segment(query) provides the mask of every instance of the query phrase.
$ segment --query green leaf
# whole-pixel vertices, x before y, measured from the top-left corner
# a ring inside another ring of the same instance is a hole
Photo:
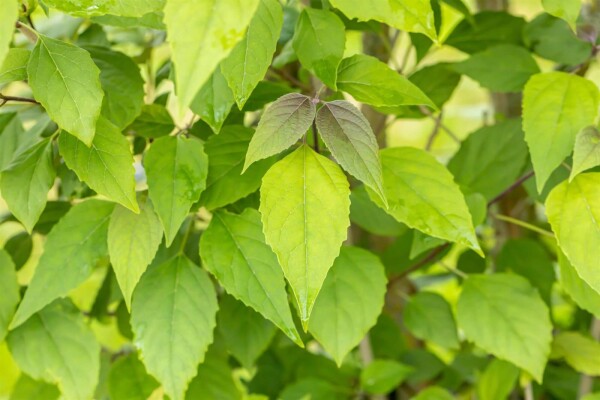
[[[4,250],[0,248],[0,290],[3,294],[0,298],[0,342],[3,341],[8,330],[8,327],[16,309],[20,299],[19,287],[15,267],[10,255]]]
[[[96,124],[101,111],[103,96],[99,76],[100,72],[87,51],[73,45],[38,34],[38,41],[30,57],[27,69],[28,81],[36,100],[40,102],[52,119],[58,126],[82,141],[86,146],[91,147],[96,130]]]
[[[56,173],[53,160],[53,147],[50,139],[46,139],[20,153],[1,173],[0,189],[3,197],[12,213],[25,227],[30,234],[46,205],[48,193],[54,184]]]
[[[108,378],[108,389],[111,399],[146,400],[158,386],[158,382],[146,372],[144,365],[142,364],[135,353],[131,353],[126,356],[118,360],[111,366]]]
[[[186,138],[180,135],[162,137],[154,141],[144,158],[144,166],[146,170],[149,195],[164,229],[167,246],[171,245],[181,225],[190,211],[193,204],[199,200],[201,193],[205,189],[208,165],[208,159],[204,151],[202,142],[193,138]]]
[[[404,314],[404,323],[410,332],[420,339],[430,341],[446,348],[453,349],[459,349],[459,343],[456,325],[450,306],[444,298],[436,293],[426,292],[421,292],[410,298],[405,307]]]
[[[600,292],[600,276],[597,272],[600,264],[600,260],[595,252],[589,250],[600,246],[600,173],[585,173],[576,176],[571,182],[564,181],[553,189],[546,201],[546,212],[553,231],[560,247],[579,275],[595,291]]]
[[[457,306],[457,315],[459,327],[463,330],[467,339],[473,342],[479,347],[499,358],[509,361],[531,374],[536,381],[541,382],[545,365],[550,351],[550,344],[552,337],[552,328],[547,307],[537,292],[525,279],[516,275],[497,274],[493,275],[470,275],[464,284]]]
[[[20,48],[9,48],[3,63],[0,64],[0,86],[14,81],[22,81],[27,80],[27,65],[30,57],[31,51]]]
[[[437,37],[434,25],[434,17],[430,2],[426,0],[374,0],[358,3],[353,0],[331,0],[330,3],[336,8],[343,12],[349,18],[355,18],[361,21],[376,20],[387,24],[400,30],[422,33],[435,40]]]
[[[212,352],[212,348],[207,354],[205,360],[198,368],[197,374],[190,383],[185,399],[190,400],[251,400],[251,397],[243,397],[238,387],[239,381],[234,379],[232,370],[226,358]]]
[[[104,93],[101,114],[105,117],[121,130],[134,121],[136,117],[140,115],[144,99],[144,82],[140,74],[139,68],[133,60],[124,54],[106,48],[95,46],[86,46],[85,49],[90,52],[92,59],[100,70],[100,82]]]
[[[106,242],[109,219],[114,207],[113,203],[96,200],[88,200],[73,207],[54,227],[48,236],[45,245],[45,250],[40,259],[30,284],[11,324],[11,329],[20,325],[35,313],[57,298],[65,296],[73,289],[85,281],[98,261],[107,255],[107,246]]]
[[[592,376],[596,376],[600,375],[600,345],[597,341],[578,332],[562,332],[555,336],[552,346],[552,354],[553,358],[564,358],[568,364],[572,366],[577,371]]]
[[[347,229],[349,225],[349,186],[345,176],[336,164],[315,152],[306,145],[302,146],[270,168],[262,180],[260,209],[266,241],[275,252],[296,299],[305,331],[315,301],[327,274],[339,252],[340,246],[347,236]]]
[[[260,216],[256,210],[246,209],[242,214],[236,215],[223,211],[215,213],[209,226],[200,239],[200,256],[206,269],[213,274],[227,292],[271,321],[295,342],[301,346],[302,343],[293,322],[282,272],[275,255],[265,242]]]
[[[133,17],[140,17],[148,13],[159,11],[164,7],[166,0],[127,0],[109,1],[87,0],[44,0],[44,3],[49,7],[55,8],[64,12],[79,16],[87,17],[96,15],[111,14],[116,16]]]
[[[249,25],[245,37],[235,47],[227,58],[222,61],[221,70],[233,94],[238,107],[242,109],[259,82],[263,79],[271,63],[283,24],[283,14],[281,6],[277,0],[261,0],[256,11]]]
[[[38,381],[33,379],[26,374],[22,373],[19,378],[14,387],[9,400],[29,400],[33,399],[48,400],[56,400],[60,398],[60,393],[56,386],[42,381]]]
[[[380,152],[383,168],[384,187],[389,206],[386,211],[399,221],[428,235],[466,245],[476,251],[481,252],[475,233],[470,213],[463,195],[446,168],[440,164],[429,154],[422,150],[407,147],[388,148]],[[370,193],[372,200],[385,209],[380,200]]]
[[[519,377],[520,373],[519,369],[510,363],[499,359],[493,359],[488,365],[480,377],[477,383],[477,392],[479,400],[503,400],[508,398],[512,391]]]
[[[448,391],[440,387],[431,386],[419,392],[417,396],[414,397],[410,400],[453,400],[454,398]]]
[[[597,317],[600,317],[600,294],[584,281],[578,274],[576,270],[564,254],[559,249],[558,254],[558,258],[560,270],[560,281],[563,289],[573,300],[581,308],[593,314]]]
[[[573,158],[573,163],[571,172],[569,178],[570,182],[578,174],[586,170],[600,165],[600,131],[595,126],[588,126],[590,127],[583,128],[577,135],[575,140]]]
[[[522,171],[527,159],[528,152],[523,133],[520,119],[509,119],[490,126],[485,126],[470,134],[468,138],[462,143],[458,151],[448,163],[448,169],[454,176],[456,181],[465,191],[470,193],[475,192],[483,194],[488,201],[498,195],[517,179]]]
[[[170,133],[175,129],[175,124],[167,109],[163,105],[157,104],[147,104],[142,106],[141,113],[126,129],[127,132],[146,138],[156,138],[168,135]]]
[[[33,247],[33,243],[32,236],[26,232],[20,232],[13,236],[4,243],[4,250],[9,254],[13,261],[15,265],[14,265],[17,271],[23,267],[30,257],[32,252]]]
[[[120,132],[118,128],[103,117],[98,120],[96,134],[93,141],[89,147],[73,136],[62,132],[59,137],[59,149],[68,167],[75,172],[80,180],[86,182],[90,188],[129,209],[137,213],[139,209],[135,194],[134,161],[128,141]]]
[[[525,133],[525,139],[528,144],[536,176],[538,192],[541,192],[550,175],[571,152],[577,135],[581,129],[592,124],[597,116],[600,99],[600,92],[594,83],[576,75],[559,72],[551,72],[536,75],[530,79],[525,88],[523,98],[523,125]]]
[[[577,19],[579,15],[581,8],[581,0],[542,0],[542,4],[546,12],[559,18],[561,18],[568,22],[571,28],[575,30],[576,26]]]
[[[206,350],[213,339],[213,330],[216,324],[215,317],[218,307],[214,287],[207,274],[195,265],[182,254],[160,265],[150,269],[139,282],[133,297],[131,319],[136,345],[140,350],[142,360],[148,372],[157,378],[164,388],[166,394],[174,400],[183,400],[188,383],[196,374],[198,365],[203,361]]]
[[[100,364],[100,346],[93,334],[86,325],[82,315],[69,301],[61,300],[48,305],[30,318],[27,322],[10,332],[7,341],[11,352],[16,362],[23,371],[35,379],[41,379],[48,382],[57,384],[64,398],[68,400],[86,400],[92,398],[98,380]]]
[[[369,196],[364,185],[354,187],[351,194],[350,218],[352,222],[369,232],[382,236],[399,236],[407,230],[406,226],[397,221],[372,201]]]
[[[278,398],[281,400],[296,400],[300,399],[321,400],[344,400],[348,398],[347,390],[336,386],[331,382],[313,377],[309,377],[297,381],[284,389]]]
[[[201,119],[207,123],[215,133],[219,133],[223,124],[230,112],[231,108],[235,102],[233,94],[226,81],[222,73],[220,68],[217,68],[205,83],[195,97],[190,106],[190,107],[195,114],[199,115]]]
[[[267,348],[276,333],[276,329],[274,325],[252,309],[247,307],[241,302],[234,299],[233,297],[225,295],[221,299],[219,303],[219,312],[217,315],[217,324],[221,336],[223,337],[228,350],[246,369],[250,370],[258,358]]]
[[[266,110],[261,119],[249,145],[243,170],[245,172],[252,163],[279,153],[287,149],[299,140],[307,131],[310,127],[315,117],[316,110],[315,105],[309,97],[294,93],[290,93],[279,98]]]
[[[342,247],[340,254],[329,271],[318,296],[309,323],[309,331],[323,346],[336,362],[340,366],[348,353],[356,346],[371,328],[375,325],[383,307],[387,281],[384,268],[379,259],[371,253],[357,247]]]
[[[9,51],[9,47],[11,43],[15,29],[15,23],[19,16],[18,5],[17,1],[7,0],[9,1],[3,1],[0,5],[0,64],[2,66]]]
[[[438,107],[416,86],[407,79],[374,57],[358,54],[351,57],[343,59],[338,70],[338,88],[350,94],[358,101],[375,106],[384,106],[391,107],[405,105],[425,105],[434,109]]]
[[[108,249],[110,260],[126,304],[130,308],[132,294],[140,278],[154,258],[162,239],[163,233],[161,224],[149,200],[142,205],[139,215],[121,206],[116,206],[111,216],[108,231]]]
[[[407,378],[413,370],[413,368],[392,360],[375,360],[364,368],[360,376],[361,387],[368,393],[375,394],[384,394],[390,392],[395,388],[399,386],[403,380]]]
[[[16,113],[7,113],[3,114],[0,114],[0,171],[6,168],[17,155],[24,149],[34,144],[36,138],[31,136],[24,131],[21,121]]]
[[[409,81],[419,88],[439,109],[449,100],[460,82],[461,75],[452,69],[453,64],[443,63],[439,63],[420,69],[408,77]]]
[[[293,48],[303,66],[312,72],[326,85],[337,91],[336,82],[338,66],[344,55],[345,41],[345,26],[338,16],[329,11],[309,8],[305,8],[298,19],[293,40]]]
[[[172,50],[172,59],[175,66],[176,88],[180,106],[184,107],[188,106],[216,68],[221,60],[225,59],[234,48],[244,37],[248,26],[259,4],[259,0],[249,0],[242,3],[238,0],[213,0],[197,2],[191,2],[187,0],[168,0],[164,10],[164,21],[167,27],[167,34]]]
[[[201,196],[201,204],[209,210],[213,210],[235,202],[259,189],[262,177],[275,161],[273,158],[258,161],[249,167],[243,175],[242,171],[247,149],[255,130],[241,126],[228,125],[223,128],[219,135],[212,135],[204,146],[209,161],[206,187]]]
[[[507,44],[491,47],[481,52],[475,54],[466,60],[454,65],[454,69],[462,74],[466,75],[480,83],[484,87],[496,92],[520,92],[531,76],[540,72],[539,67],[529,51],[519,46]]]
[[[368,186],[387,204],[383,188],[382,173],[379,157],[377,140],[368,121],[356,107],[347,101],[339,100],[325,103],[317,113],[316,124],[322,139],[337,161],[346,171],[360,180]]]

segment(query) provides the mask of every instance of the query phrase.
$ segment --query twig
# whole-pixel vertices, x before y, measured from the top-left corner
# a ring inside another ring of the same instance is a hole
[[[316,153],[320,153],[319,144],[319,139],[317,131],[316,123],[316,119],[314,120],[313,120],[312,124],[313,144],[314,149]]]
[[[40,104],[39,102],[34,99],[30,98],[21,97],[15,96],[8,96],[1,94],[0,95],[0,100],[2,100],[2,105],[9,101],[26,102],[32,103],[35,104]]]
[[[33,43],[35,44],[37,41],[37,33],[33,28],[23,24],[17,21],[15,25],[18,30],[29,40]]]
[[[455,142],[460,144],[461,142],[460,138],[442,122],[440,117],[440,119],[439,124],[440,128],[446,132],[450,138],[454,140]],[[429,109],[425,106],[419,106],[419,110],[424,114],[431,119],[433,119],[437,124],[437,119]]]
[[[498,202],[507,195],[520,186],[529,179],[535,175],[534,171],[530,171],[521,177],[502,192],[494,198],[487,203],[488,208],[492,205]]]
[[[435,121],[434,127],[430,135],[429,136],[425,149],[429,151],[431,148],[435,139],[439,133],[441,125],[442,118],[443,116],[443,112],[439,112],[441,113],[435,118],[434,117]]]
[[[499,220],[507,222],[511,224],[516,225],[529,230],[540,234],[546,236],[554,238],[554,234],[551,232],[545,230],[536,226],[520,220],[507,216],[501,214],[497,214],[493,217]]]
[[[285,70],[281,70],[270,67],[269,70],[276,74],[277,75],[284,80],[288,81],[290,83],[306,92],[311,92],[312,88],[302,82],[286,71]]]

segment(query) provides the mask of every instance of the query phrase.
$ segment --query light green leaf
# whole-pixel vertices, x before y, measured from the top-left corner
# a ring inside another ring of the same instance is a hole
[[[82,141],[87,147],[91,146],[96,130],[96,124],[101,110],[103,95],[99,78],[100,71],[93,61],[88,52],[74,45],[47,37],[39,34],[37,43],[30,57],[27,69],[28,75],[28,81],[36,100],[40,102],[52,119],[58,126]]]
[[[305,8],[298,19],[293,40],[293,47],[303,67],[311,71],[326,85],[337,91],[336,82],[338,66],[344,55],[345,43],[345,26],[338,16],[329,11],[310,8]]]
[[[131,322],[135,338],[135,344],[140,350],[142,360],[148,372],[157,378],[164,388],[166,394],[174,400],[183,400],[188,383],[196,374],[198,365],[203,361],[206,350],[213,339],[213,330],[216,324],[215,317],[218,308],[215,290],[207,274],[184,256],[180,255],[162,264],[151,269],[142,277],[135,291],[132,304]]]
[[[419,392],[417,396],[411,398],[411,400],[454,400],[455,398],[446,390],[440,387],[435,386],[431,386]]]
[[[546,201],[546,212],[553,231],[560,247],[579,275],[595,292],[600,292],[600,259],[595,252],[590,250],[600,247],[600,173],[585,173],[576,176],[571,182],[564,181],[551,191]]]
[[[0,189],[3,197],[14,216],[25,226],[26,229],[30,234],[46,205],[48,193],[54,183],[56,175],[53,159],[53,147],[50,139],[46,139],[20,153],[1,173]]]
[[[454,69],[462,74],[466,75],[480,83],[484,87],[493,91],[500,92],[517,92],[522,91],[524,86],[531,76],[540,72],[539,67],[529,51],[521,47],[514,45],[507,44],[489,48],[480,53],[476,53],[466,60],[454,65]]]
[[[56,224],[48,235],[45,244],[45,250],[40,259],[30,284],[11,324],[11,329],[20,325],[35,313],[57,298],[65,296],[73,289],[86,280],[97,262],[107,254],[107,246],[106,242],[109,219],[114,207],[113,203],[91,199],[81,203],[75,206]]]
[[[133,122],[136,117],[140,115],[144,99],[144,81],[140,74],[139,68],[135,62],[125,54],[105,48],[96,46],[87,46],[85,49],[90,52],[92,59],[100,70],[100,80],[104,95],[101,112],[101,114],[120,129],[124,128]]]
[[[283,24],[283,14],[281,6],[277,0],[260,0],[257,10],[248,27],[245,37],[235,47],[227,58],[221,62],[221,69],[233,94],[238,107],[242,108],[259,82],[263,79],[271,63]]]
[[[9,324],[14,314],[20,299],[19,287],[15,267],[10,255],[4,250],[0,248],[0,290],[2,294],[0,298],[0,342],[3,341],[7,332]]]
[[[49,7],[55,8],[62,11],[73,15],[86,17],[98,15],[111,14],[116,16],[131,17],[141,17],[148,13],[160,11],[164,7],[166,0],[69,0],[44,0],[44,3]]]
[[[227,292],[271,321],[295,342],[301,346],[302,343],[293,322],[282,272],[275,255],[265,242],[259,213],[252,209],[246,209],[242,214],[236,215],[221,211],[215,213],[209,226],[200,239],[200,255],[204,266],[210,273],[214,275]]]
[[[499,359],[495,359],[490,362],[481,375],[477,383],[477,392],[479,400],[504,400],[508,398],[514,387],[520,374],[520,370],[511,363]]]
[[[57,384],[65,400],[87,400],[92,398],[98,380],[100,365],[100,347],[93,334],[86,325],[81,312],[68,301],[60,300],[49,305],[31,317],[27,322],[10,332],[7,339],[10,350],[16,362],[23,371],[35,379],[41,379],[48,382]]]
[[[27,80],[27,65],[30,57],[31,51],[20,48],[9,48],[3,63],[0,64],[0,86],[14,81]]]
[[[379,259],[371,253],[357,247],[342,247],[340,253],[327,275],[315,304],[309,323],[309,331],[323,346],[336,362],[340,366],[348,353],[356,346],[371,328],[375,325],[383,307],[387,281],[384,268]]]
[[[582,129],[576,136],[574,148],[572,169],[569,178],[570,182],[578,174],[586,170],[600,165],[600,131],[595,126],[590,126]]]
[[[164,21],[167,27],[167,36],[172,49],[172,59],[175,65],[176,91],[181,106],[185,107],[189,105],[218,65],[244,37],[248,26],[257,8],[259,0],[211,0],[198,2],[185,0],[168,0],[164,10],[165,14]]]
[[[393,27],[403,31],[423,33],[435,41],[437,37],[434,25],[434,15],[429,1],[425,0],[372,0],[357,2],[353,0],[331,0],[330,3],[341,11],[349,18],[355,18],[361,21],[374,20],[383,22]]]
[[[147,138],[156,138],[168,135],[170,133],[175,129],[175,124],[167,109],[163,105],[157,104],[146,104],[142,106],[141,113],[127,128],[126,131],[133,134]]]
[[[5,59],[8,53],[10,44],[12,40],[15,29],[15,22],[17,21],[19,14],[17,1],[9,0],[0,2],[0,65],[3,65]]]
[[[384,187],[389,206],[386,211],[399,221],[428,235],[466,245],[476,251],[481,252],[475,233],[470,213],[463,195],[446,168],[440,164],[429,154],[422,150],[407,147],[388,148],[380,152],[383,167]],[[385,209],[377,197],[370,193],[372,200]]]
[[[577,305],[598,317],[600,317],[600,294],[589,285],[582,279],[580,277],[575,269],[565,255],[558,249],[558,258],[560,270],[560,281],[564,290],[574,301]]]
[[[217,324],[220,334],[224,339],[226,347],[229,351],[246,369],[250,370],[258,358],[267,348],[276,333],[276,329],[274,325],[259,314],[239,301],[230,296],[226,295],[221,298],[219,305],[219,312],[217,315]]]
[[[203,206],[210,210],[216,209],[232,203],[258,190],[262,178],[265,173],[275,161],[273,158],[258,161],[252,165],[242,174],[243,167],[247,149],[254,132],[251,128],[240,126],[228,125],[223,128],[219,135],[212,135],[204,146],[209,161],[206,188],[203,192],[200,201]]]
[[[577,371],[592,376],[600,376],[600,343],[593,339],[585,336],[578,332],[562,332],[555,336],[552,346],[552,358],[564,358],[568,364],[572,366]]]
[[[135,195],[134,160],[127,139],[122,135],[117,127],[103,117],[99,117],[95,138],[89,147],[73,136],[62,132],[59,137],[59,149],[68,167],[75,172],[80,180],[86,182],[90,188],[129,209],[137,213],[139,209]]]
[[[158,382],[146,372],[144,365],[142,364],[135,353],[131,353],[128,355],[119,359],[111,366],[108,378],[108,389],[111,399],[147,400],[155,389],[158,387]]]
[[[223,124],[230,112],[231,108],[235,102],[233,94],[226,81],[222,73],[220,68],[217,68],[205,83],[195,97],[190,106],[193,112],[196,114],[211,127],[214,132],[218,134]]]
[[[262,180],[260,209],[266,241],[275,252],[286,277],[292,289],[299,308],[301,320],[305,330],[315,301],[327,274],[339,252],[340,246],[347,236],[347,229],[349,225],[349,185],[343,173],[336,164],[315,152],[305,144],[271,167]]]
[[[208,159],[204,151],[202,142],[193,138],[186,138],[180,135],[162,137],[154,141],[144,158],[144,166],[146,170],[149,196],[163,226],[167,245],[170,246],[181,225],[190,211],[192,205],[199,200],[201,193],[205,189],[208,166]]]
[[[443,347],[451,349],[458,349],[459,343],[456,325],[450,306],[446,300],[441,296],[435,293],[427,292],[421,292],[410,298],[410,301],[406,304],[404,312],[404,323],[410,332],[414,334],[417,338],[433,342]]]
[[[384,194],[381,165],[379,157],[377,140],[368,121],[356,107],[347,101],[339,100],[325,103],[320,109],[316,118],[317,127],[322,139],[337,161],[346,171],[360,180],[373,189],[387,206],[387,201]]]
[[[576,22],[580,12],[581,8],[581,0],[542,0],[542,4],[546,12],[550,14],[563,19],[568,22],[572,29],[576,29]]]
[[[402,364],[393,360],[375,360],[363,369],[360,376],[361,387],[368,393],[375,394],[385,394],[392,391],[395,388],[400,385],[400,383],[410,375],[414,368]]]
[[[300,399],[305,400],[346,400],[348,397],[347,388],[335,386],[334,384],[328,381],[314,377],[306,377],[308,378],[301,379],[286,387],[279,396],[279,400],[296,400]]]
[[[532,161],[536,173],[537,191],[541,192],[546,182],[554,170],[572,151],[576,137],[580,130],[593,123],[597,115],[600,102],[600,92],[594,83],[577,75],[560,72],[551,72],[536,75],[530,79],[525,88],[523,98],[523,125],[525,133],[525,139],[529,147]]]
[[[352,95],[357,100],[375,106],[382,106],[392,107],[404,105],[425,105],[437,110],[436,105],[416,86],[407,79],[376,58],[362,54],[358,54],[351,57],[343,59],[339,67],[337,84],[339,89]]]
[[[117,205],[112,214],[108,229],[108,251],[113,269],[127,307],[130,308],[132,294],[140,278],[154,258],[162,239],[163,233],[160,221],[155,213],[151,201],[147,200],[142,206],[140,213],[136,214],[125,208]]]
[[[245,172],[252,163],[279,153],[287,149],[301,138],[307,131],[310,127],[315,117],[316,110],[315,105],[309,97],[295,93],[290,93],[279,98],[267,109],[260,120],[256,131],[249,145],[243,170]]]
[[[10,396],[10,400],[29,400],[33,399],[48,400],[57,400],[60,396],[60,392],[56,386],[42,381],[35,380],[23,373],[22,373],[16,383]]]
[[[457,315],[459,327],[463,330],[467,339],[473,342],[479,347],[501,359],[509,361],[531,374],[537,382],[541,382],[544,370],[550,351],[550,344],[552,337],[552,328],[547,307],[535,289],[523,278],[516,275],[497,274],[493,275],[470,275],[464,284],[457,306]]]

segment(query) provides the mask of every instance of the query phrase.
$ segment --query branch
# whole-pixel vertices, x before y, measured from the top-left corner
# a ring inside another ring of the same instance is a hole
[[[26,102],[36,104],[40,104],[39,102],[34,99],[30,98],[21,97],[15,96],[8,96],[1,94],[0,95],[0,106],[3,105],[9,101]]]
[[[311,92],[312,88],[302,82],[286,71],[285,70],[281,70],[271,67],[268,69],[277,75],[284,80],[301,89],[306,92]]]
[[[488,202],[487,206],[488,208],[492,205],[500,201],[500,200],[520,186],[529,179],[535,175],[534,171],[530,171],[521,177],[502,192],[494,198]]]

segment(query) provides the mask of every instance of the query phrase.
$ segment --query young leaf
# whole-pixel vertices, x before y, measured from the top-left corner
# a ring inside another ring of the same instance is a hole
[[[0,64],[0,86],[14,81],[25,80],[27,79],[27,65],[30,57],[31,51],[26,49],[18,48],[10,48],[7,53],[3,63]]]
[[[559,18],[561,18],[568,22],[571,28],[575,30],[576,26],[577,19],[579,15],[581,8],[581,0],[542,0],[542,4],[546,12]]]
[[[246,209],[242,214],[236,215],[221,211],[214,214],[209,226],[200,239],[200,256],[206,269],[213,274],[227,292],[258,312],[271,321],[296,343],[302,345],[301,340],[292,319],[282,272],[275,255],[265,242],[260,216],[256,210]]]
[[[347,101],[339,100],[325,103],[317,113],[316,122],[321,137],[339,164],[348,172],[369,186],[383,201],[387,205],[383,187],[381,164],[379,158],[377,141],[368,121],[358,109]]]
[[[481,375],[477,383],[477,392],[479,400],[495,400],[508,398],[514,387],[520,374],[520,370],[511,363],[499,359],[495,359],[490,362]]]
[[[315,105],[309,97],[295,93],[291,93],[281,97],[272,104],[265,112],[260,120],[256,131],[249,145],[243,170],[244,173],[252,163],[279,153],[287,149],[301,138],[311,126],[314,119],[316,110]]]
[[[470,275],[464,284],[457,306],[458,323],[468,340],[473,341],[476,345],[502,359],[507,360],[530,373],[536,381],[541,382],[544,370],[550,351],[550,344],[552,337],[552,328],[547,307],[535,289],[523,278],[516,275],[496,274],[492,275]]]
[[[236,103],[241,110],[257,85],[264,77],[272,60],[283,24],[283,14],[281,6],[277,0],[260,0],[257,10],[249,25],[244,39],[235,46],[231,53],[221,64],[221,71],[233,93]]]
[[[375,325],[383,307],[387,281],[384,268],[379,259],[371,253],[357,247],[342,247],[339,255],[328,273],[315,303],[309,324],[309,330],[336,362],[340,366],[346,356],[361,340],[369,330]]]
[[[187,0],[168,0],[164,10],[164,21],[167,27],[167,36],[172,49],[172,59],[175,66],[176,88],[180,106],[184,107],[188,106],[216,68],[221,60],[227,57],[236,44],[242,40],[260,0],[213,0],[197,2],[191,2]]]
[[[416,86],[397,72],[392,70],[384,63],[373,57],[361,54],[357,54],[351,57],[343,59],[338,70],[338,88],[350,94],[357,100],[375,106],[384,106],[391,107],[405,105],[424,105],[436,109],[436,105]]]
[[[107,246],[106,242],[109,219],[114,207],[113,203],[96,200],[88,200],[73,207],[54,227],[48,236],[45,245],[45,250],[40,259],[28,289],[11,323],[11,329],[20,325],[35,313],[57,298],[65,296],[73,289],[87,279],[96,263],[107,254]]]
[[[386,149],[381,151],[385,192],[389,205],[386,209],[378,198],[371,193],[371,198],[397,220],[428,235],[443,239],[460,243],[469,247],[481,254],[481,250],[477,241],[470,213],[463,195],[446,168],[440,164],[429,154],[419,149],[406,147],[398,147]]]
[[[75,1],[69,0],[44,0],[44,3],[49,7],[55,8],[74,15],[86,17],[97,15],[109,14],[117,16],[130,17],[141,17],[146,14],[159,11],[164,7],[166,0],[125,0],[113,1],[79,0]]]
[[[216,68],[213,73],[198,92],[190,106],[193,112],[196,114],[211,127],[214,133],[219,133],[223,124],[230,112],[231,108],[235,102],[231,89],[229,88],[220,68]]]
[[[600,165],[600,131],[595,126],[590,126],[581,130],[577,135],[575,141],[573,157],[573,164],[569,180],[570,182],[578,174],[586,170]]]
[[[336,164],[315,152],[306,145],[302,146],[270,168],[264,177],[261,189],[260,209],[266,241],[275,252],[285,275],[292,289],[299,308],[301,320],[305,330],[315,301],[327,274],[339,252],[340,246],[346,237],[349,224],[349,185],[343,173]]]
[[[147,373],[144,366],[140,361],[134,351],[124,357],[119,359],[111,366],[108,378],[108,391],[112,399],[126,399],[137,400],[148,399],[152,393],[159,385],[157,381]]]
[[[14,358],[21,370],[35,379],[40,379],[58,385],[65,399],[86,400],[93,397],[94,390],[98,382],[100,366],[100,346],[86,324],[81,313],[68,300],[58,300],[47,306],[31,317],[28,321],[11,332],[7,338],[8,345]]]
[[[147,200],[142,206],[140,213],[136,214],[125,208],[117,205],[112,213],[108,229],[108,251],[114,272],[128,309],[130,308],[132,294],[140,278],[154,258],[162,239],[163,233],[160,221],[155,213],[151,201]]]
[[[600,293],[600,276],[597,272],[600,264],[600,259],[594,251],[589,250],[600,247],[600,173],[585,173],[576,176],[571,182],[564,181],[551,191],[546,201],[546,213],[552,229],[556,235],[558,244],[581,278],[595,290]]]
[[[206,187],[201,196],[201,204],[209,210],[213,210],[235,202],[258,190],[262,177],[275,161],[273,158],[258,161],[252,165],[242,174],[245,157],[248,146],[254,133],[253,129],[240,126],[228,125],[223,128],[219,135],[212,135],[204,146],[209,161]]]
[[[62,132],[59,137],[59,149],[68,167],[76,173],[79,179],[85,182],[95,191],[119,203],[125,207],[137,213],[139,209],[135,194],[134,162],[128,141],[120,132],[118,128],[103,117],[99,117],[96,134],[91,145],[87,146],[72,135]]]
[[[427,292],[421,292],[412,297],[406,305],[404,312],[404,323],[410,332],[414,334],[419,339],[431,341],[443,347],[451,349],[458,349],[459,345],[457,330],[455,321],[450,306],[444,298],[438,294]]]
[[[434,15],[429,1],[423,0],[374,0],[367,2],[357,2],[353,0],[331,0],[330,3],[350,18],[355,18],[361,21],[376,20],[387,24],[400,30],[422,33],[430,37],[431,39],[436,40],[437,36],[434,24]]]
[[[195,265],[182,254],[150,270],[140,280],[133,296],[131,322],[135,337],[135,344],[140,350],[143,362],[148,372],[157,378],[164,388],[166,394],[174,400],[183,400],[188,383],[196,374],[198,365],[203,361],[206,350],[213,339],[213,330],[216,324],[215,317],[218,307],[214,287],[206,273]]]
[[[589,285],[580,277],[575,269],[565,255],[559,249],[558,254],[558,259],[560,271],[560,281],[564,290],[573,300],[581,308],[591,313],[596,317],[600,317],[600,294]]]
[[[53,160],[53,147],[50,139],[46,139],[20,153],[1,173],[0,187],[2,195],[10,210],[30,234],[46,205],[48,193],[54,183],[56,175]]]
[[[208,160],[201,141],[193,138],[185,138],[180,135],[162,137],[154,141],[144,158],[144,166],[146,170],[149,195],[164,229],[167,246],[170,246],[193,204],[199,200],[201,193],[205,189],[208,165]]]
[[[14,26],[19,16],[18,9],[19,6],[17,1],[12,1],[3,1],[0,5],[0,65],[2,65],[9,50],[9,46],[12,41],[13,35],[15,30]]]
[[[578,332],[560,332],[554,339],[552,346],[552,358],[564,358],[568,364],[572,366],[577,371],[587,375],[594,376],[600,375],[600,343],[593,339],[585,336]]]
[[[0,290],[2,294],[0,298],[0,341],[3,341],[8,329],[9,324],[14,314],[20,299],[19,288],[15,267],[10,255],[4,250],[0,248]]]
[[[293,47],[302,65],[313,73],[326,85],[337,91],[336,82],[338,66],[343,57],[345,46],[345,27],[340,18],[330,11],[305,8],[298,19],[293,41]]]
[[[529,147],[532,161],[536,173],[537,191],[541,192],[546,182],[554,170],[572,151],[576,137],[580,130],[593,123],[597,115],[600,102],[600,92],[594,83],[577,75],[560,72],[551,72],[536,75],[530,79],[525,88],[523,98],[523,125],[525,133],[525,139]]]
[[[87,51],[73,45],[38,34],[38,41],[32,53],[27,67],[28,81],[36,100],[40,102],[52,119],[58,126],[77,138],[90,148],[96,131],[96,124],[102,107],[103,95],[99,78],[100,72]]]

